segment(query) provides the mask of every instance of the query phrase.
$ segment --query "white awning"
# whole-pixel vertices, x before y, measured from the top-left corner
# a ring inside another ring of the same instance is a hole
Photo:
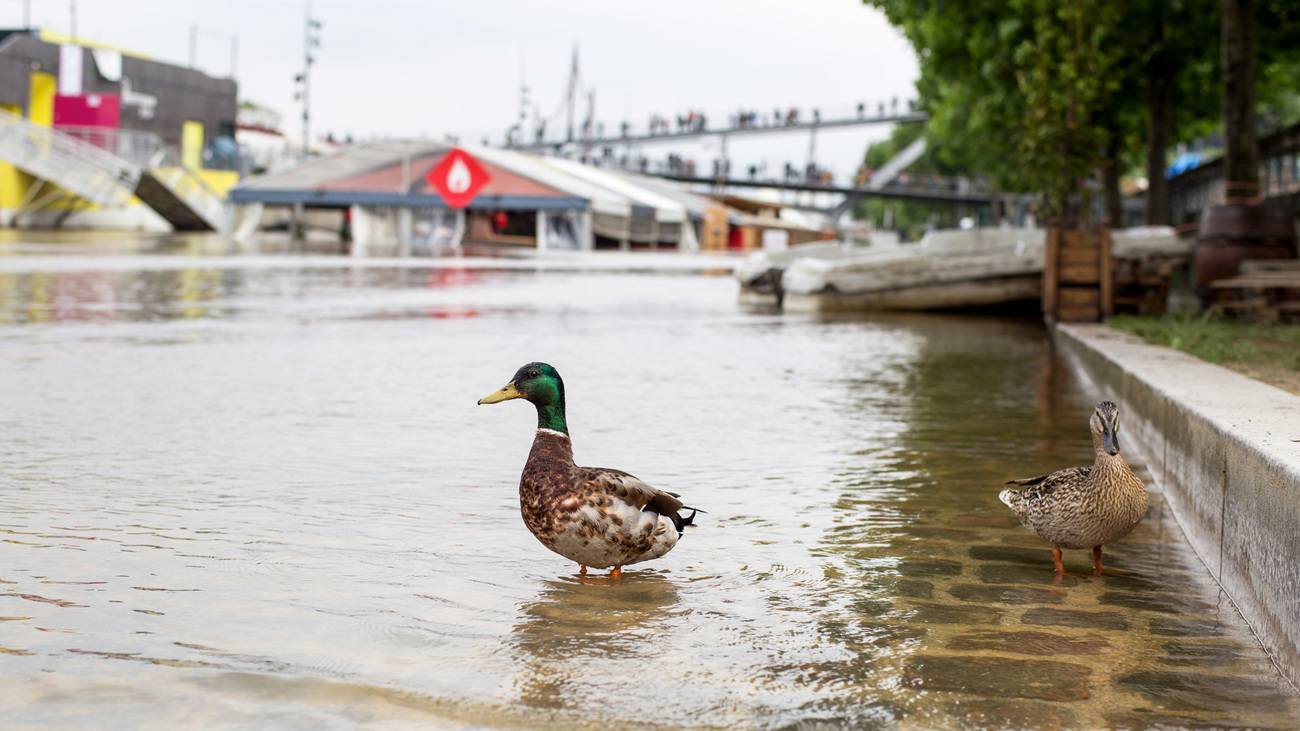
[[[552,167],[535,155],[497,148],[475,146],[465,148],[471,154],[553,188],[589,201],[593,213],[630,219],[632,212],[632,202],[630,198]]]
[[[686,208],[680,202],[642,186],[617,174],[592,166],[569,160],[557,158],[543,158],[545,163],[573,176],[631,199],[634,204],[654,209],[656,221],[663,223],[684,223],[688,220]]]

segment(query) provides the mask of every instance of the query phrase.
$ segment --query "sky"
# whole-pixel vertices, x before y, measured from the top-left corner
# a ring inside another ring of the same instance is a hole
[[[578,46],[582,89],[595,91],[596,118],[612,133],[624,119],[643,127],[651,114],[674,116],[692,109],[705,112],[715,127],[738,109],[820,108],[824,118],[852,114],[857,104],[912,98],[918,71],[914,51],[879,11],[852,0],[661,0],[642,4],[611,0],[461,0],[311,0],[311,15],[321,23],[311,86],[312,135],[442,138],[451,133],[466,141],[499,143],[519,115],[521,75],[543,117],[562,107],[573,49]],[[76,3],[76,34],[185,66],[191,57],[191,28],[197,28],[196,66],[217,77],[231,75],[232,39],[238,38],[235,71],[241,97],[281,112],[286,127],[301,128],[301,106],[294,101],[295,77],[303,68],[305,0],[82,0]],[[727,149],[736,165],[806,163],[811,141],[806,133],[730,140]],[[818,133],[816,160],[842,174],[855,170],[868,143],[888,136],[887,126]],[[0,27],[20,27],[26,2],[34,26],[69,31],[71,0],[0,0]],[[700,144],[646,147],[646,154],[659,158],[671,151],[703,161],[719,154],[716,140]]]

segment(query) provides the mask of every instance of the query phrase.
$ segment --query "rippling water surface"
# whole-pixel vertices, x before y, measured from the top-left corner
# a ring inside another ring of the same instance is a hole
[[[87,256],[83,267],[0,273],[0,539],[0,719],[6,727],[170,728],[178,725],[607,728],[656,726],[750,728],[1296,727],[1297,703],[1184,541],[1157,494],[1145,523],[1106,553],[1116,576],[1053,578],[1050,550],[1020,526],[996,497],[1002,481],[1092,460],[1086,422],[1095,395],[1082,392],[1035,322],[946,315],[819,319],[742,309],[728,277],[404,269],[200,269],[108,272]],[[673,552],[608,584],[582,583],[574,565],[542,548],[521,524],[516,487],[536,421],[527,403],[474,406],[528,360],[550,361],[565,377],[577,461],[625,469],[708,510]],[[1085,575],[1091,554],[1071,552],[1066,566]]]

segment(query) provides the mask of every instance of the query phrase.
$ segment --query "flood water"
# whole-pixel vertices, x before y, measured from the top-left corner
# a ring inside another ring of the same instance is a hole
[[[1300,705],[1190,549],[1156,492],[1146,521],[1105,554],[1114,575],[1092,578],[1090,552],[1066,552],[1071,575],[1055,586],[1049,548],[1022,528],[996,497],[1003,481],[1092,461],[1087,422],[1096,395],[1084,392],[1034,321],[952,316],[798,317],[739,307],[731,278],[676,274],[531,272],[460,269],[311,268],[115,270],[85,254],[10,257],[0,281],[0,679],[4,728],[350,727],[437,728],[1297,728]],[[541,547],[521,523],[516,486],[537,422],[529,404],[474,405],[532,359],[553,363],[564,377],[577,461],[625,469],[707,511],[674,551],[607,584],[581,582],[575,565]]]

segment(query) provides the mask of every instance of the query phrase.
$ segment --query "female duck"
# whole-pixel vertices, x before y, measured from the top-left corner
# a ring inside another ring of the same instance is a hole
[[[579,564],[584,575],[587,567],[612,568],[611,577],[619,576],[623,566],[661,557],[675,546],[686,525],[692,525],[696,510],[684,507],[676,494],[657,489],[626,472],[612,469],[575,466],[565,415],[564,386],[559,374],[549,364],[534,362],[521,367],[506,386],[477,402],[484,405],[522,397],[535,405],[538,415],[538,429],[520,481],[521,513],[528,528],[545,547]],[[693,510],[685,519],[678,514],[683,510]]]
[[[1096,459],[1092,466],[1072,467],[1039,477],[1009,481],[1005,484],[1025,486],[1023,490],[1003,489],[998,497],[1016,513],[1024,526],[1052,544],[1056,573],[1064,573],[1061,550],[1093,548],[1094,570],[1099,575],[1102,570],[1102,546],[1123,537],[1144,517],[1148,508],[1148,495],[1145,487],[1120,455],[1118,436],[1118,407],[1107,400],[1098,404],[1089,421]]]

